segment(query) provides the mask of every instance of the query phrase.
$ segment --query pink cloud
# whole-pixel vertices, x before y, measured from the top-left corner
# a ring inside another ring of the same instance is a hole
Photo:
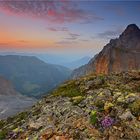
[[[70,37],[64,39],[70,40],[74,40],[78,39],[81,35],[80,34],[68,32],[68,34]]]
[[[70,40],[74,40],[78,39],[81,35],[80,34],[71,32],[67,27],[48,27],[47,30],[54,32],[65,32],[68,36],[69,37],[63,39]]]
[[[81,34],[74,33],[70,33],[68,34],[72,37],[79,37],[80,35]]]
[[[56,28],[50,27],[47,29],[50,31],[56,31],[54,32],[58,31]]]
[[[55,31],[53,32],[60,31],[69,32],[69,29],[66,27],[48,27],[47,29],[50,31]]]
[[[74,2],[70,1],[60,0],[54,1],[56,0],[49,1],[51,0],[41,1],[30,1],[26,0],[22,1],[18,0],[17,1],[9,0],[3,0],[5,1],[0,1],[0,11],[2,11],[9,14],[13,14],[17,16],[25,16],[37,18],[49,21],[50,22],[56,23],[75,22],[89,22],[98,20],[102,20],[102,18],[97,16],[93,13],[90,13],[80,8],[77,7],[79,6],[74,6]]]
[[[25,40],[19,40],[16,42],[23,43],[29,43],[29,41]]]

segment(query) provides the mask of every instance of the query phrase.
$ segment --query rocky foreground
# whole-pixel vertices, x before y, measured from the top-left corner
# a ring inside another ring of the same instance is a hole
[[[88,76],[75,80],[69,81],[62,85],[50,95],[45,97],[40,101],[30,110],[19,114],[6,120],[0,121],[0,139],[12,139],[41,140],[140,140],[140,72],[134,72],[127,72],[115,74],[105,75],[92,75]]]

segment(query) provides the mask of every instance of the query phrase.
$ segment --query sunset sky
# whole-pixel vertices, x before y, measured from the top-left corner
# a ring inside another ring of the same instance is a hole
[[[70,55],[81,57],[84,56],[92,56],[97,53],[102,49],[105,44],[109,42],[110,38],[116,38],[125,28],[129,23],[134,23],[140,26],[140,2],[118,2],[104,1],[100,2],[89,0],[76,0],[76,2],[71,0],[43,0],[45,1],[36,0],[32,1],[28,0],[21,1],[21,0],[12,1],[8,0],[1,0],[0,3],[0,51],[19,52],[34,52],[55,54],[71,56]]]

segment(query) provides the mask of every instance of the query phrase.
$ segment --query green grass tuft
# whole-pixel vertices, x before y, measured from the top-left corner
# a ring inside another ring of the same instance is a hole
[[[93,125],[96,124],[97,120],[97,112],[95,111],[91,111],[90,118],[91,125],[92,123]]]
[[[71,97],[81,96],[84,94],[80,91],[79,87],[75,84],[75,81],[72,81],[68,82],[68,83],[61,86],[53,92],[53,95],[56,96]]]

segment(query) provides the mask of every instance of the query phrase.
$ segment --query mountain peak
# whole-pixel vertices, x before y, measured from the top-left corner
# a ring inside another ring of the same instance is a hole
[[[135,32],[140,31],[139,27],[135,24],[129,24],[126,28],[125,32],[130,32],[128,33],[132,32]]]
[[[140,31],[139,27],[135,24],[129,24],[121,35],[121,37],[124,36],[122,37],[131,36],[137,35],[135,36],[140,35]]]
[[[139,26],[138,28],[136,24],[131,24],[127,26],[127,27],[124,31],[119,37],[120,38],[112,39],[111,39],[109,43],[106,45],[104,47],[95,58],[92,58],[89,62],[89,63],[79,68],[74,70],[72,74],[72,78],[76,78],[81,76],[86,75],[93,73],[100,74],[102,73],[107,74],[114,72],[119,72],[133,70],[139,70],[140,68],[140,31]]]

